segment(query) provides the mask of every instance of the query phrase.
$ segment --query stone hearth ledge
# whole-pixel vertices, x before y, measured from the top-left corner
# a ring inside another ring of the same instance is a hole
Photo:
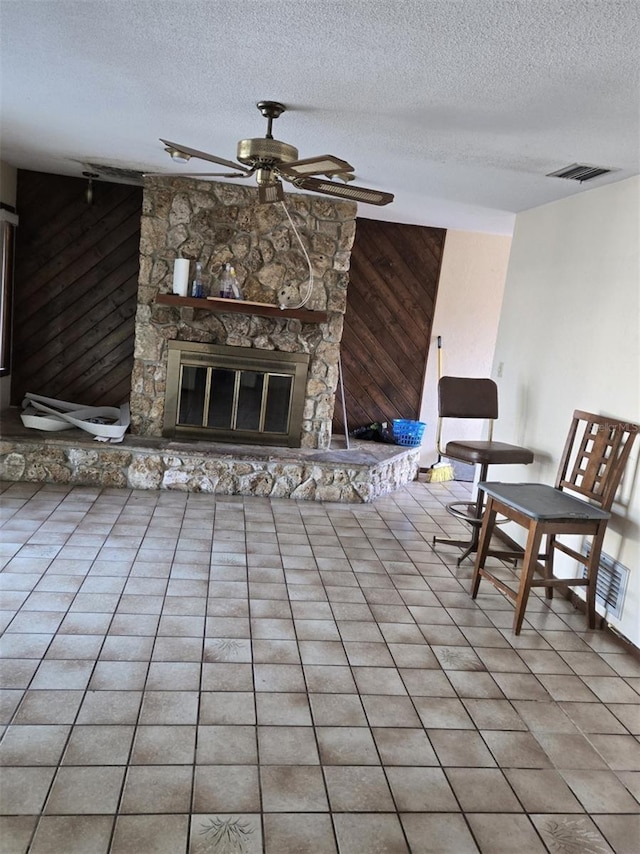
[[[48,433],[23,427],[17,407],[2,413],[0,432],[0,480],[12,482],[36,482],[153,490],[170,490],[227,495],[242,495],[351,503],[368,503],[401,487],[418,477],[420,449],[372,442],[352,441],[347,451],[344,437],[332,437],[332,449],[285,448],[144,437],[127,434],[120,444],[101,444],[79,429]]]

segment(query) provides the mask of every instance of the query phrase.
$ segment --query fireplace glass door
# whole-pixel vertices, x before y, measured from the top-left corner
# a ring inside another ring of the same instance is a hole
[[[220,441],[236,441],[246,443],[299,445],[308,361],[308,355],[180,342],[169,342],[169,352],[164,436],[198,436]]]

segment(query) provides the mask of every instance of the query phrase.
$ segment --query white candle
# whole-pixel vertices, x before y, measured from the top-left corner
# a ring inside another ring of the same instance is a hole
[[[177,258],[174,263],[173,286],[173,293],[185,297],[188,295],[189,274],[189,267],[190,263],[189,259]]]

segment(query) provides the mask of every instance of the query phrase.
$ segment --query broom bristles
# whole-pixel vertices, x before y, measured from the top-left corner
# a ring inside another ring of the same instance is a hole
[[[433,465],[426,472],[426,481],[432,483],[449,481],[454,479],[454,470],[451,464],[441,462]]]

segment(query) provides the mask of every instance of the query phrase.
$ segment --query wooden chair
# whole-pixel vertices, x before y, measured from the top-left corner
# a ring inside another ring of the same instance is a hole
[[[480,466],[479,479],[485,481],[489,465],[526,464],[533,462],[534,456],[530,450],[516,445],[493,441],[493,425],[498,416],[498,392],[496,383],[492,379],[443,376],[438,382],[438,412],[437,445],[439,454],[453,460]],[[475,502],[453,502],[447,505],[447,511],[471,527],[471,540],[464,540],[434,537],[433,545],[438,543],[462,547],[466,549],[457,561],[458,567],[468,555],[477,550],[485,496],[479,491]],[[487,441],[452,440],[442,447],[443,422],[447,419],[477,419],[489,422],[489,437]]]
[[[488,579],[502,592],[515,601],[513,630],[516,635],[520,632],[531,587],[544,587],[546,598],[552,599],[554,587],[586,586],[588,628],[595,629],[595,607],[597,575],[603,541],[613,501],[638,430],[638,425],[582,411],[575,410],[554,486],[535,483],[480,483],[479,488],[488,496],[472,580],[471,595],[475,600],[482,577]],[[527,530],[526,547],[518,552],[489,551],[498,513]],[[517,592],[484,567],[487,555],[523,558]],[[562,579],[553,576],[554,555],[556,550],[567,554],[586,567],[586,577]],[[588,556],[556,540],[559,535],[580,535],[592,538]],[[546,536],[545,552],[540,553],[541,544]],[[542,578],[534,579],[535,571],[541,572]]]

